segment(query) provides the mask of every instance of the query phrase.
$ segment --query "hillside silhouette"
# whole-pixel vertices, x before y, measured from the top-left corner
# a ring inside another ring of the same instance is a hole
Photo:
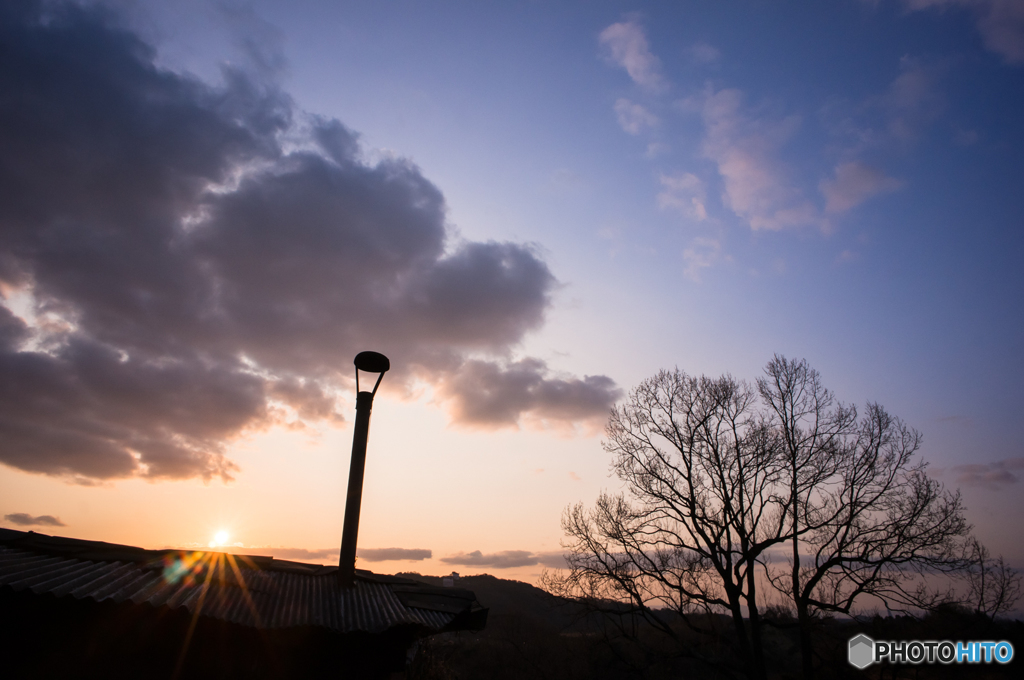
[[[678,654],[648,625],[640,623],[626,635],[609,619],[593,612],[585,603],[553,595],[531,584],[485,575],[461,577],[456,586],[472,590],[489,613],[486,630],[442,634],[420,642],[408,674],[409,680],[468,680],[474,678],[509,680],[521,678],[583,679],[696,677],[740,678],[743,672],[731,650],[732,642],[726,619],[704,618],[704,624],[719,624],[717,636],[698,636],[684,627],[670,611],[658,612],[664,621],[673,621],[678,635],[689,642],[689,653]],[[934,665],[874,666],[861,672],[848,664],[846,656],[847,641],[861,631],[878,640],[923,639],[1010,640],[1016,649],[1024,649],[1024,623],[1017,621],[994,621],[953,606],[917,618],[906,616],[853,619],[825,618],[816,622],[814,635],[819,651],[814,664],[835,680],[874,678],[954,678],[967,671],[972,678],[1018,678],[1020,661],[999,665]],[[797,631],[792,620],[782,611],[774,613],[766,634],[770,642],[769,679],[800,677]],[[405,573],[397,574],[435,585],[442,585],[442,577]]]

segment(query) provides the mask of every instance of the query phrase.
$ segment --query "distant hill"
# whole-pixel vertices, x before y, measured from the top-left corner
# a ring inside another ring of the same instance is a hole
[[[542,623],[560,632],[577,629],[582,626],[584,618],[582,608],[576,602],[556,596],[525,582],[500,578],[487,574],[461,577],[455,586],[473,591],[481,605],[490,609],[488,628],[501,623],[501,619],[508,617],[525,618],[537,623]],[[440,586],[444,577],[402,572],[397,575]]]
[[[485,630],[442,634],[423,640],[407,676],[409,680],[515,680],[526,678],[561,680],[618,680],[622,678],[737,677],[743,673],[736,654],[730,619],[724,615],[694,617],[691,621],[705,625],[713,622],[721,634],[704,637],[694,636],[670,610],[659,610],[655,616],[674,628],[682,644],[672,643],[645,623],[623,635],[616,625],[596,614],[586,615],[583,604],[551,594],[530,584],[484,574],[459,578],[457,587],[473,591],[481,605],[490,609]],[[848,641],[858,631],[880,640],[920,639],[1009,640],[1017,650],[1024,649],[1024,622],[993,622],[969,612],[937,611],[922,618],[892,617],[859,620],[822,618],[813,629],[819,667],[835,680],[860,680],[865,674],[849,665],[846,659]],[[798,631],[780,618],[777,625],[767,625],[763,631],[769,677],[779,679],[799,676]],[[954,680],[965,669],[938,664],[913,667],[914,677],[931,680]],[[1020,677],[1009,665],[972,668],[971,677],[988,678]],[[397,574],[433,585],[443,585],[442,577],[405,573]]]

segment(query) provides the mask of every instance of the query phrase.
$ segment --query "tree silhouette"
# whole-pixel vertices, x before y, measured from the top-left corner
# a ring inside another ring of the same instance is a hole
[[[702,655],[690,645],[693,633],[719,635],[716,624],[728,619],[736,657],[749,678],[766,677],[763,632],[764,588],[790,600],[796,611],[804,678],[813,677],[812,623],[819,613],[852,611],[856,603],[875,598],[891,608],[929,607],[951,596],[932,588],[926,574],[966,569],[965,537],[969,529],[960,498],[927,476],[924,463],[915,460],[922,436],[876,404],[869,404],[861,417],[855,407],[839,403],[807,363],[775,356],[755,387],[731,377],[692,377],[679,370],[661,372],[638,385],[610,415],[604,447],[612,456],[612,469],[624,485],[620,493],[601,493],[593,509],[577,503],[562,516],[569,571],[548,577],[545,585],[561,594],[577,596],[618,619],[623,629],[640,621],[679,647],[678,654]]]

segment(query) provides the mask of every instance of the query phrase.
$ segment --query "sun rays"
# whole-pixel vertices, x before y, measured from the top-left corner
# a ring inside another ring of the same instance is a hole
[[[221,552],[181,551],[166,554],[163,559],[163,581],[169,585],[178,584],[182,591],[200,589],[192,611],[192,618],[185,636],[173,676],[179,678],[198,621],[208,597],[225,597],[225,593],[215,590],[211,593],[211,586],[228,587],[238,587],[248,608],[252,614],[257,628],[261,625],[259,612],[252,598],[247,581],[237,561],[241,561],[254,574],[259,568],[250,558]],[[210,546],[226,544],[228,536],[227,531],[218,531]],[[182,598],[181,602],[185,602],[197,596],[190,593]]]

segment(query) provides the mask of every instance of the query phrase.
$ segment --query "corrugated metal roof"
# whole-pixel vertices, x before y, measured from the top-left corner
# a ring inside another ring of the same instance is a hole
[[[339,588],[336,568],[259,557],[200,551],[154,550],[0,529],[0,587],[99,601],[146,603],[159,607],[184,607],[193,613],[239,624],[267,629],[306,626],[324,627],[341,633],[360,632],[378,633],[400,625],[423,627],[427,633],[481,627],[487,616],[470,591],[433,586],[403,578],[377,575],[357,569],[354,588]]]

